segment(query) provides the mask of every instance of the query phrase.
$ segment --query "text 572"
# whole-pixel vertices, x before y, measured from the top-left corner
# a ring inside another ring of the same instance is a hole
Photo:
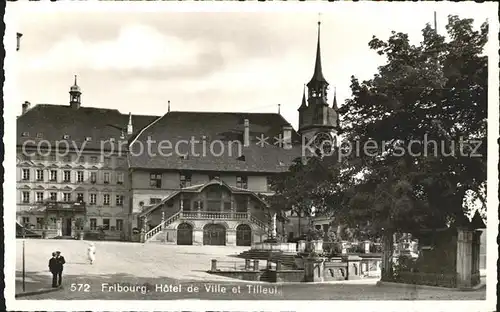
[[[75,291],[80,292],[90,292],[90,285],[85,283],[72,283],[70,286],[70,291],[75,292]]]

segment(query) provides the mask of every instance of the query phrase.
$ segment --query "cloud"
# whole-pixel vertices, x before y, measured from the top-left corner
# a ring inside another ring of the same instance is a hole
[[[50,70],[65,69],[69,66],[75,68],[83,68],[97,70],[147,70],[162,67],[163,69],[184,66],[195,66],[199,57],[203,55],[203,48],[201,43],[196,41],[184,41],[178,38],[160,33],[153,27],[135,24],[122,27],[117,37],[113,40],[88,42],[78,36],[68,36],[56,43],[46,53],[36,56],[28,62],[28,68],[35,70]]]

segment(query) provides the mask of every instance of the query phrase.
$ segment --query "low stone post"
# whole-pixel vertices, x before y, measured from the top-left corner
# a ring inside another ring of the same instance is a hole
[[[457,261],[456,265],[457,279],[457,287],[462,288],[472,288],[472,269],[473,271],[472,262],[472,250],[473,232],[472,230],[460,228],[458,229],[457,250]]]
[[[369,240],[363,242],[364,244],[364,252],[366,253],[370,253],[370,247],[371,243]]]
[[[256,259],[252,262],[254,263],[253,267],[254,271],[259,271],[259,260],[256,260]]]
[[[308,257],[304,259],[304,281],[307,282],[320,282],[324,281],[324,258],[320,257]]]
[[[298,240],[297,247],[298,245],[297,249],[299,250],[297,250],[300,254],[300,252],[304,252],[306,248],[306,241],[304,240],[300,240],[299,242]]]
[[[343,261],[348,263],[347,264],[347,280],[352,280],[359,279],[361,278],[360,271],[360,266],[362,258],[356,255],[346,255],[348,256],[343,256]]]
[[[250,259],[245,259],[245,270],[250,270],[250,267],[251,263]]]
[[[211,262],[211,270],[212,272],[217,271],[217,261],[216,259],[212,259]]]

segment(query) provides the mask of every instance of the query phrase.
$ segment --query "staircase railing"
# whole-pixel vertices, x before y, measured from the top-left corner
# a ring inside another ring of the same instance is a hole
[[[153,228],[145,234],[145,241],[147,241],[153,237],[155,235],[162,231],[162,230],[173,222],[177,220],[180,216],[180,212],[178,212],[173,215],[159,224],[159,225]]]
[[[267,225],[263,222],[252,215],[250,215],[250,220],[263,230],[266,231],[268,230],[268,225]]]

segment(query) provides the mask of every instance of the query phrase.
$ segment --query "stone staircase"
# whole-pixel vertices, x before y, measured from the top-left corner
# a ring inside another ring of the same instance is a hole
[[[173,223],[179,220],[180,221],[187,219],[191,220],[194,218],[189,218],[180,211],[179,211],[168,218],[145,234],[145,241],[155,243],[159,242],[163,242],[166,234],[163,230]],[[251,215],[250,216],[249,221],[254,224],[259,228],[262,233],[268,234],[269,230],[269,226],[260,220]]]

